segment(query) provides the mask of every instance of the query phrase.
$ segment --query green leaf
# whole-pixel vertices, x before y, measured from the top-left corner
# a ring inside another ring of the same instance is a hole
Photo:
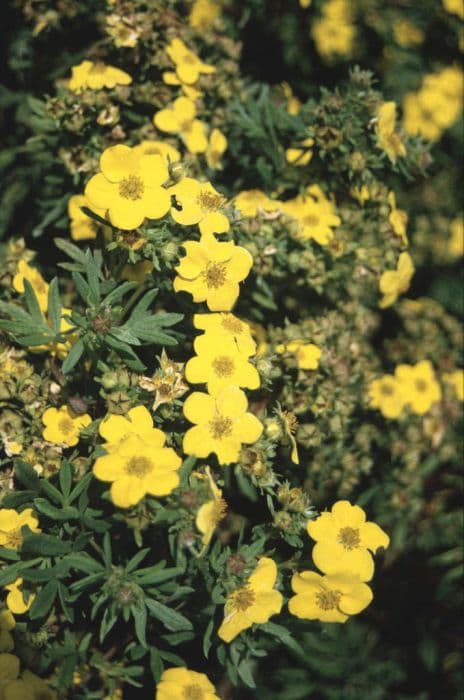
[[[37,593],[28,614],[31,619],[35,619],[46,616],[50,610],[55,600],[58,589],[58,582],[55,580],[51,580]]]
[[[72,346],[62,365],[61,370],[63,374],[69,373],[75,366],[80,359],[84,351],[84,345],[83,340],[79,338]]]
[[[68,461],[63,462],[59,472],[59,480],[61,491],[67,501],[70,494],[72,483],[72,469]]]
[[[100,303],[101,295],[100,291],[99,278],[100,269],[89,248],[86,251],[86,272],[88,284],[90,291],[90,300],[92,304],[96,306]]]
[[[23,542],[21,550],[23,554],[33,554],[43,556],[58,556],[66,554],[71,551],[71,543],[57,539],[58,538],[51,535],[40,533],[34,533],[25,536]]]
[[[136,605],[131,605],[131,611],[135,624],[135,629],[136,635],[138,640],[142,646],[147,647],[146,636],[147,614],[147,610],[145,605],[142,600]]]
[[[157,287],[147,292],[140,300],[136,305],[133,310],[128,323],[135,322],[141,320],[146,317],[148,308],[152,302],[155,298],[158,292]]]
[[[86,303],[90,305],[91,292],[89,286],[82,275],[78,272],[72,272],[72,278],[78,292],[81,297]]]
[[[34,499],[34,507],[41,513],[54,520],[61,520],[65,521],[80,517],[79,516],[79,512],[76,508],[70,507],[65,507],[60,509],[53,506],[45,499]]]
[[[24,277],[24,290],[26,305],[31,316],[34,321],[40,326],[43,324],[43,315],[39,305],[37,297],[34,289],[29,281]]]
[[[252,673],[252,666],[253,662],[249,659],[245,659],[239,664],[236,669],[239,676],[246,685],[251,688],[255,688],[256,686]]]
[[[118,355],[122,358],[129,368],[138,372],[144,371],[146,367],[140,360],[129,345],[125,344],[108,334],[104,336],[105,343],[112,349],[116,351]]]
[[[14,461],[14,475],[16,480],[28,489],[38,492],[40,488],[40,480],[37,474],[31,465],[26,462],[18,459]]]
[[[153,617],[163,623],[166,628],[172,631],[192,630],[192,624],[188,619],[178,612],[159,602],[148,598],[144,601]]]
[[[126,281],[121,284],[111,291],[102,301],[102,305],[113,305],[117,301],[118,301],[129,291],[137,287],[137,282],[132,282]]]
[[[86,258],[85,253],[77,246],[66,239],[59,238],[55,238],[54,241],[55,245],[73,260],[79,263],[85,268]]]
[[[205,633],[203,637],[203,652],[205,657],[208,658],[209,653],[212,643],[212,634],[214,627],[214,621],[215,620],[211,619],[206,629]]]
[[[165,568],[161,569],[153,567],[138,570],[136,573],[138,584],[142,586],[148,586],[168,580],[183,573],[184,569],[180,567]]]
[[[48,315],[54,335],[58,335],[60,333],[61,319],[61,302],[59,294],[58,279],[55,277],[50,283],[48,293]]]
[[[131,573],[146,556],[150,552],[150,548],[144,548],[138,552],[132,557],[128,563],[125,568],[126,573]]]

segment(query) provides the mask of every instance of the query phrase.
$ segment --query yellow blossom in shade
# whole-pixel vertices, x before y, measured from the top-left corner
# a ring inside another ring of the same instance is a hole
[[[442,129],[437,125],[433,119],[433,114],[430,107],[428,110],[423,108],[417,94],[412,92],[406,94],[403,99],[403,126],[406,132],[412,136],[420,135],[427,140],[434,141],[439,139],[442,133]]]
[[[153,118],[153,122],[158,129],[167,133],[178,134],[182,139],[189,152],[193,154],[200,153],[204,153],[208,147],[208,141],[206,135],[206,128],[205,124],[196,118],[196,108],[194,102],[187,97],[180,97],[173,101],[172,105],[157,112]]]
[[[464,401],[464,369],[458,369],[453,372],[443,374],[443,381],[451,385],[458,400]]]
[[[335,214],[335,208],[333,203],[327,199],[321,189],[317,186],[313,185],[307,188],[305,194],[297,196],[296,198],[282,203],[282,207],[285,212],[295,219],[298,225],[297,229],[295,233],[295,237],[301,240],[308,240],[313,239],[321,245],[326,245],[331,241],[334,236],[333,227],[340,225],[341,221],[339,217]]]
[[[448,13],[457,15],[459,18],[464,20],[464,3],[460,0],[442,0],[443,7]]]
[[[181,87],[186,97],[193,101],[197,100],[202,96],[202,92],[194,85],[188,85],[179,80],[177,74],[173,71],[165,71],[162,75],[163,82],[168,85]]]
[[[228,142],[226,137],[219,129],[215,128],[211,132],[209,139],[208,146],[205,155],[206,161],[209,167],[213,169],[222,169],[221,159],[228,146]]]
[[[452,220],[451,225],[450,223],[451,236],[448,243],[448,250],[451,256],[456,258],[464,255],[464,217],[461,215]]]
[[[214,687],[205,674],[193,671],[183,667],[166,669],[162,674],[159,682],[156,687],[156,693],[155,700],[221,700],[217,694]]]
[[[331,512],[324,512],[317,519],[308,521],[307,526],[308,533],[316,542],[312,552],[313,561],[318,568],[326,574],[334,575],[341,571],[349,572],[358,577],[362,581],[368,581],[372,578],[374,571],[374,562],[371,553],[382,547],[387,548],[389,544],[389,537],[376,523],[367,521],[364,510],[356,505],[351,505],[347,500],[340,500],[333,505]]]
[[[379,308],[386,308],[395,303],[400,294],[406,292],[409,288],[411,280],[415,270],[411,257],[406,251],[400,254],[396,270],[387,271],[382,274],[379,281],[379,286],[380,292],[384,295],[379,304]]]
[[[165,496],[171,493],[179,484],[178,470],[182,461],[172,448],[165,448],[165,434],[161,431],[153,431],[150,435],[149,440],[144,439],[146,435],[130,434],[112,446],[110,442],[108,454],[98,458],[93,467],[94,476],[101,481],[112,482],[110,491],[112,501],[117,507],[128,508],[135,505],[148,494],[154,496]]]
[[[244,248],[236,245],[230,241],[221,243],[215,240],[213,236],[202,236],[201,241],[186,241],[183,245],[186,255],[176,268],[178,274],[174,280],[173,286],[176,292],[185,291],[192,295],[194,302],[205,302],[211,311],[227,311],[231,310],[239,295],[239,283],[247,277],[252,266],[253,260],[251,254]]]
[[[107,210],[101,208],[91,207],[89,202],[84,195],[72,195],[68,202],[68,213],[70,220],[71,239],[76,240],[96,239],[98,223],[82,211],[82,207],[88,207],[98,215],[104,219]]]
[[[274,561],[267,557],[261,557],[258,562],[257,567],[242,587],[235,590],[227,596],[224,612],[224,619],[218,630],[218,635],[223,641],[230,643],[237,635],[254,624],[265,624],[273,614],[278,614],[281,610],[283,599],[282,594],[274,588],[277,577],[277,567]]]
[[[373,380],[369,385],[369,399],[371,407],[379,409],[384,417],[390,419],[398,418],[405,406],[405,397],[403,389],[400,382],[392,375],[385,375],[380,378]]]
[[[232,385],[224,389],[214,397],[208,394],[196,392],[187,397],[183,407],[185,418],[195,425],[186,432],[183,442],[183,449],[186,454],[202,458],[212,453],[216,454],[220,464],[224,465],[237,462],[239,456],[242,443],[251,444],[257,441],[261,435],[263,427],[257,417],[247,411],[248,403],[244,392],[237,387]]]
[[[251,329],[249,324],[230,313],[212,313],[210,314],[195,314],[193,318],[193,323],[195,328],[203,330],[212,338],[216,338],[216,342],[220,343],[219,337],[224,336],[234,342],[240,354],[246,357],[256,354],[256,343],[251,334]]]
[[[378,146],[385,152],[392,163],[395,163],[398,156],[406,156],[406,149],[399,135],[396,131],[396,114],[397,110],[395,102],[390,101],[384,102],[379,106],[377,113],[377,122],[376,129]]]
[[[305,370],[309,369],[313,370],[318,368],[320,359],[322,352],[315,344],[307,343],[304,340],[298,339],[289,342],[286,346],[286,351],[294,354],[297,360],[298,368]]]
[[[100,62],[94,63],[85,59],[83,62],[71,69],[72,76],[68,83],[68,88],[74,92],[79,92],[87,88],[96,90],[104,88],[113,88],[117,85],[129,85],[132,81],[131,75],[115,67]]]
[[[288,607],[291,614],[301,619],[314,620],[330,623],[338,622],[343,623],[352,615],[359,613],[369,605],[373,598],[372,591],[366,583],[361,582],[356,573],[344,572],[322,576],[312,571],[304,571],[293,575],[291,583],[293,591],[297,594],[289,600]]]
[[[285,99],[287,100],[287,112],[292,115],[297,115],[301,108],[301,102],[293,93],[291,86],[287,82],[283,82],[281,85]]]
[[[35,597],[35,594],[30,594],[26,602],[25,596],[21,589],[23,582],[23,578],[17,578],[15,581],[3,587],[8,593],[5,601],[7,606],[11,613],[17,615],[26,613],[30,608]]]
[[[256,217],[261,212],[273,212],[278,211],[281,207],[282,202],[269,198],[266,194],[259,189],[253,190],[243,191],[236,196],[234,204],[237,210],[245,217]]]
[[[194,347],[196,355],[187,362],[185,368],[185,377],[189,383],[207,383],[208,392],[213,395],[217,394],[220,390],[231,384],[250,389],[257,389],[260,385],[260,378],[257,370],[239,350],[235,342],[231,339],[218,337],[209,332],[194,339]]]
[[[433,404],[441,400],[442,395],[440,386],[436,379],[432,364],[428,360],[424,360],[414,365],[401,364],[397,366],[395,370],[395,377],[400,383],[406,399],[406,403],[412,410],[415,414],[422,415],[429,411]]]
[[[121,278],[129,281],[133,281],[139,283],[137,284],[142,284],[147,276],[150,274],[153,269],[153,262],[146,260],[133,264],[125,264],[121,272]]]
[[[199,57],[186,46],[182,40],[174,38],[166,49],[166,52],[175,65],[175,70],[178,77],[181,82],[186,84],[191,85],[197,82],[201,74],[211,74],[217,71],[215,67],[204,63]]]
[[[295,147],[287,149],[285,153],[287,162],[296,166],[304,166],[308,164],[311,160],[313,155],[311,148],[314,144],[314,140],[308,137],[301,142],[301,147]]]
[[[205,470],[208,480],[212,498],[203,504],[199,509],[197,513],[195,523],[197,528],[202,534],[202,541],[203,547],[200,553],[201,556],[209,544],[216,528],[219,522],[226,516],[227,504],[222,495],[222,491],[218,487],[212,475],[209,466]]]
[[[155,445],[164,444],[165,436],[162,431],[154,427],[153,419],[150,413],[145,406],[141,405],[133,408],[128,411],[127,416],[112,414],[108,414],[101,422],[99,428],[99,433],[107,443],[114,444],[116,450],[118,443],[132,435],[136,435],[142,438],[145,442],[154,444]],[[108,449],[108,445],[105,445],[105,449]]]
[[[367,185],[363,185],[360,187],[351,187],[350,192],[351,196],[354,198],[362,205],[370,199],[370,193],[369,189]]]
[[[208,182],[203,183],[189,177],[185,177],[169,189],[169,193],[175,196],[176,204],[171,210],[171,215],[176,222],[182,225],[191,225],[198,224],[201,234],[226,233],[230,228],[229,220],[222,212],[227,200]]]
[[[134,229],[141,225],[145,218],[156,219],[162,218],[168,211],[171,203],[169,193],[161,186],[169,177],[166,161],[159,155],[144,155],[125,145],[119,144],[106,149],[100,157],[100,172],[92,177],[85,188],[85,195],[92,205],[108,211],[109,220],[114,226],[126,230]]]
[[[53,407],[46,410],[42,416],[42,420],[45,426],[42,434],[45,440],[52,443],[65,445],[67,448],[76,445],[79,440],[79,434],[81,430],[90,424],[92,420],[89,414],[77,415],[68,405],[63,405],[58,409]]]
[[[15,550],[20,549],[23,540],[21,528],[27,525],[32,532],[40,532],[38,525],[38,520],[30,507],[20,512],[15,511],[14,509],[0,508],[0,546]]]
[[[313,23],[311,30],[311,35],[318,51],[323,58],[330,60],[340,56],[350,56],[352,52],[356,35],[356,28],[352,22],[353,20],[351,8],[351,3],[346,0],[330,0],[324,4],[322,17]]]
[[[18,678],[20,671],[20,662],[18,657],[9,653],[0,653],[0,694],[4,686],[9,681],[13,681]]]
[[[15,628],[16,624],[14,617],[10,610],[5,609],[0,611],[0,652],[2,653],[12,651],[14,647],[14,641],[10,632]],[[0,678],[1,680],[1,673]]]
[[[215,21],[221,14],[221,10],[219,2],[212,0],[194,0],[188,19],[189,25],[199,32],[203,32],[209,30],[213,25]]]
[[[168,166],[171,163],[178,162],[181,158],[179,151],[171,145],[158,140],[146,140],[133,147],[133,152],[138,155],[157,155],[161,156]]]
[[[393,33],[395,41],[403,48],[411,48],[422,44],[425,38],[424,32],[417,26],[407,20],[398,20],[393,23]]]
[[[40,273],[37,269],[32,267],[25,260],[19,260],[16,272],[13,278],[13,288],[20,293],[24,293],[24,279],[26,279],[31,285],[35,293],[40,308],[43,313],[47,310],[48,302],[48,291],[49,285],[45,281]]]
[[[400,237],[405,247],[407,247],[409,243],[407,233],[408,215],[406,211],[397,208],[395,194],[391,191],[388,196],[388,200],[391,210],[389,217],[389,221],[395,234]]]
[[[308,8],[311,5],[312,1],[313,0],[299,0],[300,7],[304,9]]]
[[[21,677],[22,680],[27,687],[32,690],[34,700],[57,700],[57,696],[54,690],[51,689],[44,680],[27,669],[22,672]],[[26,700],[26,696],[25,696],[20,700]],[[10,700],[16,700],[14,697]],[[8,700],[8,698],[4,699]]]

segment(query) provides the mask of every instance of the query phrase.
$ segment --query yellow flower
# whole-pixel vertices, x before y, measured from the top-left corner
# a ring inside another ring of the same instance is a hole
[[[451,225],[450,223],[451,236],[448,243],[448,250],[452,257],[460,257],[464,255],[464,217],[461,215],[452,220]]]
[[[257,567],[242,587],[238,588],[228,595],[224,611],[224,619],[218,630],[218,636],[224,641],[228,643],[244,630],[250,627],[255,623],[262,624],[267,623],[271,616],[280,612],[283,600],[281,593],[274,589],[277,577],[277,568],[275,562],[267,557],[261,557],[258,562]]]
[[[72,195],[68,202],[68,214],[71,221],[70,227],[71,231],[71,239],[76,240],[96,239],[98,223],[95,220],[88,216],[82,211],[81,207],[88,207],[98,215],[104,218],[106,213],[105,209],[95,207],[91,207],[90,203],[84,195]]]
[[[138,155],[160,155],[167,165],[171,163],[178,162],[181,158],[179,151],[171,145],[158,140],[146,140],[133,147],[133,152]]]
[[[247,357],[256,354],[256,343],[251,334],[250,326],[245,322],[239,319],[231,313],[212,313],[208,314],[195,314],[193,317],[193,323],[195,328],[203,330],[211,337],[216,339],[216,342],[221,343],[220,337],[223,336],[234,342],[240,354]]]
[[[399,295],[405,292],[409,289],[410,283],[415,270],[411,257],[406,251],[400,254],[396,270],[384,272],[381,276],[379,282],[379,286],[380,292],[384,295],[379,304],[379,308],[386,308],[395,303]]]
[[[305,138],[301,143],[301,147],[296,147],[287,149],[285,153],[287,162],[296,166],[305,166],[312,160],[313,152],[310,147],[313,146],[314,142],[313,138]]]
[[[281,84],[284,96],[287,101],[287,112],[292,115],[297,115],[301,108],[301,103],[299,99],[294,95],[291,86],[286,82],[284,82]]]
[[[406,399],[406,404],[411,407],[412,411],[418,415],[422,415],[429,411],[433,404],[441,400],[442,395],[440,386],[436,379],[432,365],[429,360],[424,360],[413,366],[405,364],[398,365],[395,370],[395,377],[400,383]]]
[[[373,380],[369,385],[369,398],[371,407],[379,409],[384,417],[390,419],[398,418],[402,411],[405,405],[405,398],[402,386],[393,375],[385,375],[380,378]]]
[[[311,34],[317,49],[321,56],[329,60],[339,56],[350,56],[354,46],[354,42],[356,35],[356,29],[352,21],[352,14],[350,4],[347,0],[330,0],[323,5],[323,16],[312,25]]]
[[[182,244],[187,254],[176,268],[178,274],[173,283],[175,292],[185,291],[191,294],[195,303],[205,301],[210,311],[227,311],[231,310],[239,295],[239,283],[247,277],[252,266],[253,260],[251,254],[244,248],[236,245],[231,241],[220,243],[211,236],[202,236],[201,241],[187,241]]]
[[[18,657],[12,654],[6,653],[0,653],[0,693],[7,681],[13,681],[18,678],[20,671],[20,662]]]
[[[458,369],[453,372],[443,374],[443,381],[452,385],[456,396],[460,401],[464,401],[464,369]]]
[[[34,700],[57,700],[56,692],[49,688],[45,681],[27,669],[22,672],[21,677],[25,687],[29,688],[33,693]],[[27,700],[28,696],[24,694],[16,699],[12,697],[11,700]]]
[[[218,129],[214,128],[211,132],[207,149],[205,153],[206,162],[211,169],[222,169],[221,158],[227,148],[228,144],[226,136]]]
[[[312,1],[313,0],[299,0],[300,7],[304,9],[308,8],[311,5]]]
[[[302,240],[308,240],[313,239],[321,245],[327,245],[332,239],[334,235],[332,227],[340,225],[341,221],[339,217],[335,214],[335,208],[332,202],[326,198],[321,189],[316,184],[308,187],[305,194],[297,196],[295,199],[282,203],[282,207],[285,212],[297,220],[298,226],[295,237]]]
[[[0,652],[8,652],[13,650],[14,646],[14,642],[10,632],[15,628],[16,624],[14,617],[10,610],[5,609],[0,611]]]
[[[374,571],[374,562],[370,551],[374,552],[381,547],[387,548],[389,544],[389,537],[378,525],[372,522],[367,522],[364,510],[358,506],[354,506],[344,499],[334,504],[331,512],[324,512],[317,519],[308,521],[307,526],[308,533],[316,542],[312,552],[313,560],[317,567],[326,574],[334,575],[341,571],[349,572],[363,581],[368,581],[372,578]]]
[[[395,130],[396,126],[396,104],[392,101],[388,102],[383,102],[379,107],[377,113],[377,124],[376,126],[378,146],[385,152],[392,163],[395,163],[398,156],[406,156],[406,149],[399,135]]]
[[[177,74],[173,71],[165,71],[162,75],[163,82],[168,85],[180,86],[186,97],[193,101],[197,100],[201,97],[202,93],[195,85],[188,85],[179,80]]]
[[[141,438],[147,443],[153,443],[154,447],[164,443],[166,437],[162,431],[154,427],[153,418],[145,406],[141,405],[133,408],[128,411],[127,416],[112,414],[107,415],[100,424],[99,429],[99,433],[107,443],[104,446],[107,451],[110,449],[116,449],[119,442],[125,440],[130,436],[135,435]]]
[[[79,92],[86,88],[97,90],[104,88],[113,88],[117,85],[129,85],[132,81],[131,75],[115,67],[100,62],[94,63],[85,59],[83,62],[71,68],[72,76],[68,83],[68,88],[74,92]]]
[[[464,19],[464,6],[462,0],[442,0],[443,6],[446,11],[451,14],[456,14],[460,19]]]
[[[58,409],[54,408],[50,408],[45,411],[42,417],[45,428],[42,433],[45,440],[52,443],[64,445],[68,447],[76,445],[79,440],[79,434],[81,430],[90,424],[92,420],[89,414],[78,415],[71,410],[67,405],[63,405]]]
[[[226,233],[230,228],[229,220],[222,212],[227,200],[208,182],[203,183],[189,177],[185,177],[169,189],[169,193],[175,196],[176,204],[171,210],[171,215],[176,222],[182,225],[191,225],[198,224],[201,234]]]
[[[352,187],[350,190],[350,194],[362,205],[370,199],[370,193],[369,189],[367,185],[363,185],[360,187]]]
[[[211,74],[217,71],[215,67],[204,63],[192,51],[187,48],[182,40],[174,38],[166,49],[166,52],[175,65],[176,74],[181,82],[186,84],[191,85],[197,82],[201,74]]]
[[[270,199],[265,193],[257,189],[253,190],[244,191],[238,194],[235,199],[235,206],[244,217],[255,217],[261,212],[272,212],[277,211],[281,208],[282,204],[280,201]]]
[[[196,108],[194,102],[187,97],[180,97],[175,100],[171,106],[161,110],[156,113],[153,118],[153,122],[158,129],[165,132],[179,135],[184,142],[189,152],[193,154],[200,153],[204,153],[208,147],[208,141],[206,135],[206,128],[205,124],[196,118]]]
[[[425,36],[422,30],[407,20],[398,20],[393,23],[393,32],[395,40],[402,48],[409,48],[417,46],[423,43]]]
[[[49,285],[45,281],[39,271],[31,266],[24,260],[19,260],[16,272],[13,278],[13,288],[20,293],[24,293],[24,279],[27,279],[34,291],[40,308],[43,313],[47,310],[48,302],[48,291]]]
[[[15,581],[3,587],[9,592],[6,598],[6,604],[11,613],[18,615],[23,614],[29,610],[35,597],[35,594],[30,594],[27,601],[25,600],[23,592],[20,589],[23,583],[23,579],[18,577]]]
[[[408,215],[406,211],[396,208],[396,200],[394,192],[391,191],[388,196],[388,200],[391,210],[389,217],[389,221],[395,234],[401,238],[405,247],[407,247],[409,243],[407,235],[407,231]]]
[[[225,388],[217,396],[213,397],[208,394],[197,392],[192,393],[186,400],[183,407],[185,418],[195,424],[184,436],[183,449],[186,454],[202,458],[212,453],[217,455],[219,463],[223,465],[233,463],[238,461],[242,443],[251,444],[257,441],[262,433],[263,427],[259,420],[252,414],[247,412],[248,403],[244,392],[234,385]]]
[[[185,377],[189,383],[206,383],[209,394],[215,395],[224,388],[231,384],[250,389],[257,389],[260,385],[260,378],[257,370],[239,350],[235,342],[226,336],[222,337],[207,333],[195,338],[194,345],[196,355],[187,362],[185,369]]]
[[[131,433],[117,442],[109,445],[109,453],[97,459],[93,467],[94,476],[101,481],[112,482],[110,491],[112,500],[117,507],[128,508],[137,504],[148,494],[154,496],[165,496],[171,493],[179,484],[178,470],[182,461],[172,448],[165,448],[165,434],[156,430],[151,433],[147,442],[144,435]]]
[[[203,32],[209,30],[213,25],[215,21],[220,15],[221,11],[220,4],[214,0],[195,0],[191,9],[189,16],[189,25],[199,32]]]
[[[314,620],[330,623],[338,622],[343,623],[352,615],[359,613],[369,605],[373,597],[371,589],[351,572],[338,572],[332,575],[322,576],[312,571],[305,571],[294,574],[291,582],[292,588],[296,595],[289,600],[288,606],[290,613],[301,619]]]
[[[152,219],[162,218],[170,208],[170,198],[168,192],[161,185],[169,179],[167,166],[164,159],[159,155],[144,155],[125,145],[119,144],[106,149],[100,157],[100,166],[101,172],[93,176],[87,184],[85,190],[85,195],[92,205],[108,211],[109,220],[114,226],[126,230],[134,229],[141,225],[146,217]]]
[[[207,466],[205,470],[208,479],[211,492],[212,498],[203,504],[199,509],[197,513],[195,523],[197,528],[202,534],[202,539],[203,547],[199,555],[201,556],[209,544],[216,528],[218,524],[225,516],[227,508],[227,504],[222,495],[222,491],[218,488],[214,479],[212,476],[210,468]]]
[[[0,545],[8,548],[17,550],[21,547],[23,540],[22,532],[21,530],[23,526],[28,526],[32,532],[40,532],[38,525],[38,520],[31,508],[27,508],[19,513],[13,509],[0,508]]]
[[[442,133],[441,127],[436,124],[433,118],[432,108],[426,109],[423,108],[417,93],[407,93],[403,99],[403,126],[405,131],[412,136],[420,135],[427,140],[434,141],[439,139]]]
[[[306,370],[307,369],[313,370],[318,368],[321,355],[321,350],[315,345],[311,343],[305,343],[305,340],[298,339],[290,341],[285,347],[284,345],[286,351],[294,354],[297,360],[298,368]],[[279,353],[280,346],[276,349]]]
[[[214,687],[205,674],[193,671],[183,667],[166,669],[162,674],[159,682],[156,687],[156,696],[155,700],[221,700],[217,694]]]

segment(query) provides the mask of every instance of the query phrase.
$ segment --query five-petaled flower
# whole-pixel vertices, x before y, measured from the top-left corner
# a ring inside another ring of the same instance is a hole
[[[405,397],[405,402],[412,410],[415,414],[422,415],[429,411],[433,404],[441,400],[442,395],[441,388],[436,379],[432,364],[428,360],[424,360],[414,365],[401,364],[397,366],[395,370],[395,376],[400,383]]]
[[[390,419],[395,419],[399,417],[405,405],[406,399],[403,387],[396,377],[392,375],[383,375],[382,377],[372,380],[368,387],[369,397],[369,403],[371,407],[379,409],[384,417]]]
[[[245,248],[235,245],[232,241],[222,242],[216,241],[213,236],[204,235],[199,242],[195,241],[186,241],[183,245],[186,255],[176,268],[178,274],[173,283],[175,292],[185,291],[191,294],[195,303],[205,301],[210,311],[227,311],[231,310],[239,295],[239,283],[247,277],[254,261],[251,255]]]
[[[227,200],[208,182],[203,183],[189,177],[185,177],[169,189],[169,193],[175,196],[176,203],[171,209],[171,214],[174,220],[183,225],[191,225],[198,224],[201,234],[219,234],[226,233],[230,227],[229,219],[222,212]]]
[[[372,578],[374,571],[374,563],[371,553],[382,547],[386,548],[389,544],[389,537],[375,522],[366,522],[365,511],[356,505],[351,505],[347,500],[341,500],[334,504],[331,512],[323,512],[317,519],[308,521],[307,526],[308,533],[316,542],[312,553],[313,561],[320,570],[327,574],[334,575],[341,571],[348,571],[358,575],[360,581],[368,581]]]
[[[78,444],[80,431],[91,423],[92,420],[90,415],[86,413],[81,415],[76,414],[69,406],[63,405],[58,409],[54,407],[47,409],[42,416],[42,420],[45,426],[42,434],[46,441],[57,444],[62,444],[68,447]]]
[[[178,38],[174,38],[166,49],[166,52],[175,65],[175,69],[177,76],[181,82],[188,85],[192,85],[197,82],[201,74],[211,74],[217,71],[215,67],[205,63]]]
[[[96,90],[104,88],[113,88],[118,85],[129,85],[132,81],[131,76],[124,71],[113,66],[105,64],[101,62],[93,62],[88,60],[84,60],[79,64],[72,67],[71,72],[72,76],[68,83],[68,89],[76,93],[80,92],[86,88]]]
[[[250,627],[255,623],[260,624],[266,623],[271,616],[280,612],[283,600],[282,594],[274,588],[277,577],[277,567],[274,561],[267,557],[261,557],[258,562],[257,567],[247,580],[244,585],[230,593],[227,598],[224,611],[224,619],[218,630],[218,636],[224,641],[228,643],[244,630]]]
[[[402,252],[399,257],[396,270],[389,270],[384,272],[380,277],[379,286],[380,292],[384,295],[379,304],[379,308],[386,308],[395,303],[400,294],[406,292],[409,288],[410,282],[415,270],[411,257],[407,252]]]
[[[242,444],[251,444],[257,441],[261,435],[263,427],[258,418],[247,411],[248,403],[244,392],[234,385],[224,388],[215,398],[208,394],[197,392],[192,393],[186,400],[183,407],[185,418],[195,425],[186,432],[183,442],[183,449],[186,454],[202,458],[212,453],[216,454],[220,464],[224,465],[237,462]]]
[[[211,337],[213,337],[217,340],[223,336],[234,342],[239,352],[244,356],[248,357],[255,354],[257,349],[256,343],[251,334],[250,326],[245,322],[230,313],[210,313],[208,314],[195,314],[193,318],[193,323],[195,328],[203,330]]]
[[[206,128],[205,124],[196,118],[196,110],[195,103],[189,97],[179,97],[169,106],[157,112],[153,118],[153,122],[158,129],[164,132],[172,134],[178,134],[182,139],[189,152],[193,154],[200,153],[204,153],[208,147],[208,141],[206,135]]]
[[[219,700],[214,687],[205,674],[193,671],[183,667],[171,668],[164,671],[156,688],[156,696],[155,700]]]
[[[108,212],[108,218],[113,225],[124,230],[132,230],[141,225],[145,218],[154,219],[162,218],[169,210],[171,201],[167,190],[162,187],[169,177],[166,161],[161,155],[155,154],[146,155],[122,144],[106,148],[100,158],[100,173],[94,175],[86,185],[85,194],[92,207],[97,207]]]
[[[6,605],[10,612],[17,615],[26,613],[30,608],[35,598],[35,594],[31,593],[27,596],[27,600],[22,590],[23,578],[20,577],[11,583],[4,586],[5,590],[8,591],[6,599]]]
[[[40,532],[38,525],[40,523],[30,507],[18,513],[15,509],[0,508],[0,546],[17,550],[21,547],[23,541],[22,528],[27,525],[32,532]]]
[[[368,585],[360,580],[356,573],[350,572],[338,572],[334,574],[322,576],[312,571],[304,571],[293,575],[291,583],[292,589],[297,594],[290,599],[288,605],[290,613],[302,619],[344,623],[350,615],[357,614],[366,608],[372,600],[372,592]]]

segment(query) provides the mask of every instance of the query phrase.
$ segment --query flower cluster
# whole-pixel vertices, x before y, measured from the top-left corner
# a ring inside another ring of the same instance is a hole
[[[401,364],[397,366],[394,375],[385,375],[378,379],[373,380],[369,386],[370,407],[379,409],[384,417],[391,419],[397,419],[407,407],[415,414],[423,415],[430,411],[433,405],[442,399],[442,394],[440,385],[436,379],[432,364],[426,359],[414,365]]]

